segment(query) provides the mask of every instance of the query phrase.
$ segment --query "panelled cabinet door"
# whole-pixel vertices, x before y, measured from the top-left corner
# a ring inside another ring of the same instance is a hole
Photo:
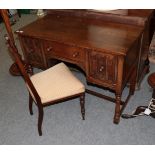
[[[96,80],[103,83],[103,84],[105,83],[111,85],[112,87],[116,84],[117,72],[117,57],[112,55],[99,53],[94,51],[89,54],[89,59],[90,63],[88,64],[90,64],[89,69],[89,76],[95,80]]]
[[[45,64],[44,58],[42,50],[42,42],[41,44],[40,40],[27,37],[21,37],[21,39],[23,47],[24,56],[26,61],[32,65],[32,66],[41,68],[45,68],[46,65]]]

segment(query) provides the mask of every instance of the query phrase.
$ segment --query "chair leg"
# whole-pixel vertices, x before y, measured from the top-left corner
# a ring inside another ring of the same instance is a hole
[[[85,120],[85,93],[82,93],[84,94],[80,95],[80,103],[81,109],[82,119]]]
[[[33,111],[32,107],[33,103],[33,100],[30,94],[29,95],[29,107],[30,115],[33,115]]]
[[[44,112],[43,111],[43,107],[38,107],[38,113],[39,111],[38,118],[38,128],[39,136],[42,136],[42,125]]]

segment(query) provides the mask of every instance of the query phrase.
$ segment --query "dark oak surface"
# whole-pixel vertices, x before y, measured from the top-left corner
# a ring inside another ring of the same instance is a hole
[[[92,48],[102,51],[107,51],[115,54],[126,55],[127,51],[131,46],[137,39],[137,35],[138,37],[142,32],[143,28],[141,28],[129,25],[124,25],[116,23],[112,23],[96,21],[92,22],[91,20],[88,20],[80,18],[76,18],[67,16],[63,16],[47,15],[47,16],[28,25],[19,30],[24,32],[20,35],[22,35],[26,34],[28,37],[28,35],[32,37],[39,37],[40,39],[53,40],[60,42],[61,42],[74,45],[79,44],[77,45],[85,48],[92,49],[94,49]]]

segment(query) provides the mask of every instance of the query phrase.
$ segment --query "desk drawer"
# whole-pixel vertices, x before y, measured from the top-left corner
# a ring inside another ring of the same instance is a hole
[[[52,56],[51,57],[55,56],[54,57],[66,59],[68,60],[68,59],[72,61],[83,62],[85,61],[86,54],[84,50],[80,48],[67,45],[57,43],[53,42],[45,42],[44,44],[44,48],[46,56],[48,57]]]
[[[93,51],[89,54],[89,75],[90,79],[96,83],[101,84],[106,87],[110,87],[113,88],[116,83],[117,77],[117,56],[109,55],[110,54],[105,54]]]

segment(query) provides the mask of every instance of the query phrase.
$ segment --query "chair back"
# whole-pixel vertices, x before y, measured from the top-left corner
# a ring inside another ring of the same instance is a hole
[[[34,95],[31,97],[36,99],[34,100],[37,102],[38,106],[41,105],[41,101],[40,97],[37,92],[30,78],[30,74],[29,76],[27,69],[26,71],[26,65],[28,64],[24,63],[24,62],[21,57],[16,46],[12,40],[7,36],[5,36],[5,38],[7,42],[9,51],[14,61],[17,65],[25,82],[28,88],[29,93]]]

